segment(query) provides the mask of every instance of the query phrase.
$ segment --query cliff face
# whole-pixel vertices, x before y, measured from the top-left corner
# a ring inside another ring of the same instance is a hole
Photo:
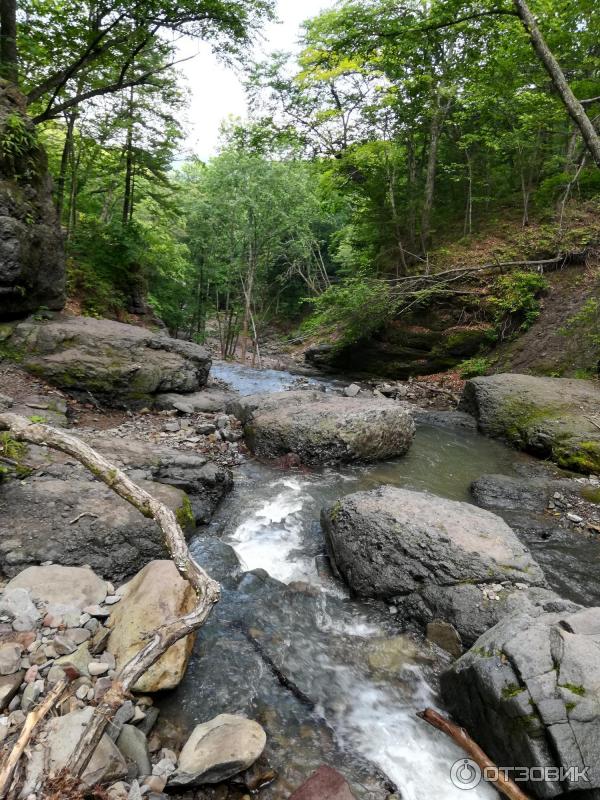
[[[24,98],[12,87],[0,83],[0,320],[23,316],[42,307],[59,311],[65,304],[65,264],[62,238],[51,196],[51,181],[48,174],[46,156],[36,137],[35,128],[26,115]]]

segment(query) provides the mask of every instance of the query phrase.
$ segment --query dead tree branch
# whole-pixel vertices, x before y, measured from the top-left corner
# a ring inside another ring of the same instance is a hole
[[[159,628],[150,635],[147,644],[121,668],[112,685],[95,711],[67,766],[70,773],[78,777],[82,775],[110,721],[140,677],[176,642],[191,634],[201,627],[220,598],[220,587],[193,559],[188,549],[184,535],[172,511],[130,480],[128,476],[79,439],[46,425],[30,423],[26,418],[13,414],[0,414],[0,430],[9,430],[16,440],[50,447],[74,457],[121,497],[138,509],[144,516],[156,520],[163,533],[166,546],[178,571],[194,587],[198,600],[196,607],[188,614]]]
[[[417,714],[423,720],[447,735],[464,750],[481,770],[491,770],[493,775],[498,777],[493,782],[497,790],[511,800],[530,800],[529,796],[524,793],[510,778],[505,777],[503,773],[467,733],[465,729],[448,720],[433,709],[429,708]]]
[[[16,742],[0,771],[0,797],[4,798],[9,791],[14,773],[19,761],[37,726],[47,715],[58,701],[74,676],[72,673],[56,683],[44,699],[42,703],[28,714],[24,725]]]

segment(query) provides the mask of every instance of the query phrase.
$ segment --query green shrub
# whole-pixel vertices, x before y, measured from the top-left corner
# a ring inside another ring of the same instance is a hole
[[[482,356],[480,357],[475,357],[464,361],[457,367],[461,378],[466,379],[481,376],[486,374],[490,368],[490,362],[488,358]]]
[[[492,294],[488,300],[493,312],[494,327],[497,340],[504,341],[516,333],[527,331],[540,315],[540,306],[539,297],[547,289],[548,285],[544,277],[538,273],[518,271],[501,277],[495,282]]]

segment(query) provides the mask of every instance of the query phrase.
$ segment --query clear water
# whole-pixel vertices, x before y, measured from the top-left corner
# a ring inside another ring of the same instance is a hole
[[[426,655],[413,645],[399,672],[389,677],[365,668],[366,656],[378,642],[396,634],[393,615],[384,605],[350,600],[342,586],[317,564],[324,548],[319,522],[320,509],[346,494],[386,484],[430,491],[458,500],[469,500],[469,484],[483,473],[513,474],[514,453],[497,443],[468,432],[420,426],[411,451],[403,459],[367,466],[353,466],[310,473],[283,472],[257,463],[248,463],[237,472],[234,492],[213,521],[212,531],[233,547],[245,570],[263,569],[285,585],[299,580],[310,584],[318,593],[318,611],[314,616],[287,614],[279,616],[275,605],[270,613],[279,638],[290,644],[284,666],[297,684],[306,685],[321,715],[333,729],[341,746],[364,756],[384,771],[406,800],[464,800],[465,794],[450,782],[450,766],[463,755],[450,741],[418,719],[415,711],[438,704],[422,662]],[[293,384],[295,377],[287,373],[260,372],[225,364],[214,372],[244,394],[259,390],[277,391]],[[495,792],[485,786],[469,792],[469,800],[496,797]]]
[[[222,361],[214,361],[211,370],[211,376],[227,383],[243,396],[264,392],[277,393],[301,385],[328,385],[333,382],[318,378],[307,378],[295,375],[289,372],[271,369],[265,369],[259,370],[248,366]]]

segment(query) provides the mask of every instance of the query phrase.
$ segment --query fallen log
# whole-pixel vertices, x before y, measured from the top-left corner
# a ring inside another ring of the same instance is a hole
[[[148,643],[120,669],[111,687],[95,710],[67,765],[67,771],[76,778],[82,775],[112,718],[141,676],[174,644],[202,626],[220,597],[220,587],[192,558],[183,533],[172,511],[134,483],[128,476],[79,439],[65,432],[46,425],[34,423],[19,415],[5,413],[0,415],[0,430],[9,431],[14,440],[48,447],[66,453],[79,461],[117,494],[138,509],[144,516],[155,520],[163,532],[166,546],[181,576],[191,584],[198,598],[196,607],[188,614],[162,626],[148,635]],[[12,754],[16,765],[22,753]],[[0,796],[5,797],[8,786]]]
[[[469,735],[465,729],[452,722],[431,708],[417,713],[418,717],[447,735],[467,753],[471,759],[482,771],[487,770],[495,777],[488,780],[495,785],[497,790],[511,800],[530,800],[529,796],[524,793],[510,778],[506,777],[503,773]]]

